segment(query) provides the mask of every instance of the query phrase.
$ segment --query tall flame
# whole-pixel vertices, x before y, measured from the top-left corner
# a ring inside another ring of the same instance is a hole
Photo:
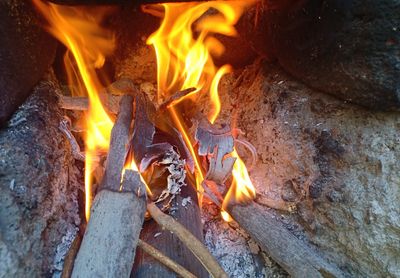
[[[92,198],[92,182],[91,177],[94,165],[94,161],[96,154],[99,150],[107,151],[109,146],[110,135],[113,124],[112,120],[105,111],[99,98],[98,93],[103,87],[96,74],[96,69],[101,68],[104,64],[106,55],[111,54],[114,49],[115,41],[112,33],[100,27],[100,23],[111,10],[105,7],[92,7],[88,9],[65,6],[42,2],[41,0],[33,0],[34,4],[47,20],[49,24],[47,28],[49,32],[64,44],[69,49],[64,58],[69,80],[69,84],[74,84],[78,89],[76,94],[83,95],[87,95],[89,99],[89,109],[85,114],[86,127],[85,150],[86,154],[85,169],[85,215],[88,220]]]
[[[211,123],[215,123],[221,108],[218,90],[219,82],[223,76],[231,71],[231,67],[227,65],[217,68],[213,61],[213,57],[222,55],[225,50],[224,46],[212,34],[219,34],[236,37],[237,33],[234,27],[245,9],[256,1],[250,0],[236,0],[232,1],[217,1],[182,3],[170,3],[146,7],[144,10],[154,15],[164,16],[159,29],[148,38],[147,43],[154,47],[157,59],[158,99],[161,102],[175,92],[193,87],[197,89],[186,97],[195,100],[197,96],[208,95],[211,108],[208,118]],[[241,202],[255,197],[255,191],[243,162],[235,150],[230,155],[237,158],[233,170],[233,183],[225,199],[223,208],[225,209],[234,191],[235,200]],[[205,178],[197,155],[193,146],[193,139],[188,132],[184,122],[181,118],[179,111],[174,107],[170,107],[169,111],[174,124],[179,130],[194,159],[197,188],[202,193],[201,183]]]
[[[177,91],[195,87],[195,91],[185,97],[194,101],[201,96],[208,96],[210,108],[208,118],[211,123],[215,123],[221,108],[218,91],[219,82],[223,76],[231,71],[231,67],[227,64],[219,68],[215,66],[212,58],[223,54],[225,48],[212,34],[219,34],[230,36],[237,36],[234,26],[247,6],[250,6],[255,0],[232,0],[230,1],[217,1],[182,3],[171,3],[159,5],[153,5],[146,8],[149,13],[164,16],[159,29],[149,37],[147,43],[153,45],[157,59],[158,102],[160,103]],[[105,61],[105,57],[113,52],[115,42],[113,34],[101,27],[101,23],[111,10],[104,7],[78,8],[47,3],[37,0],[32,0],[49,23],[48,30],[68,48],[64,60],[69,81],[75,88],[72,92],[76,95],[87,95],[89,99],[89,109],[85,114],[86,128],[85,149],[86,153],[85,172],[85,213],[88,220],[92,199],[92,173],[97,152],[108,150],[113,121],[105,111],[99,98],[98,93],[103,87],[96,73],[96,69],[101,68]],[[254,198],[255,191],[243,162],[235,150],[230,154],[237,159],[233,168],[233,181],[223,203],[223,209],[227,208],[228,203],[233,199],[240,202]],[[195,175],[198,191],[202,192],[201,183],[204,179],[204,174],[194,147],[194,142],[183,120],[179,110],[174,105],[168,106],[169,116],[181,133],[186,144],[194,159],[195,165]],[[125,169],[138,169],[133,159],[125,165]],[[223,214],[227,217],[227,213],[223,210]],[[146,187],[150,195],[150,188]]]
[[[236,158],[236,160],[232,170],[233,180],[231,185],[223,201],[221,215],[225,221],[229,221],[232,219],[227,212],[227,209],[230,203],[230,202],[234,202],[239,203],[254,199],[256,195],[256,192],[249,175],[245,164],[239,156],[235,148],[231,155]]]

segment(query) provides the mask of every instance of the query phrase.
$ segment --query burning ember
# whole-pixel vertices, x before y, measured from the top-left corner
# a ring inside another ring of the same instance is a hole
[[[223,218],[228,221],[230,217],[225,210],[229,202],[243,202],[255,198],[255,190],[244,163],[239,156],[232,142],[230,150],[222,155],[219,146],[211,145],[207,152],[198,152],[201,144],[191,131],[191,126],[194,122],[193,107],[198,108],[198,103],[206,97],[209,108],[207,116],[211,130],[216,129],[216,124],[221,107],[218,91],[219,82],[223,76],[231,71],[230,64],[217,68],[212,59],[224,54],[224,47],[213,35],[237,36],[236,31],[234,27],[244,10],[251,5],[254,1],[213,1],[198,3],[173,3],[144,6],[143,11],[162,18],[160,28],[147,39],[147,43],[153,46],[157,57],[157,94],[155,106],[160,107],[167,103],[166,108],[161,112],[157,112],[159,121],[154,123],[158,129],[168,132],[167,124],[171,125],[180,133],[193,161],[193,167],[186,163],[186,172],[194,177],[200,201],[204,193],[204,187],[207,180],[219,183],[225,183],[229,177],[217,180],[213,179],[214,171],[226,170],[227,165],[233,179],[221,206]],[[107,113],[102,103],[99,93],[103,87],[98,76],[98,71],[104,64],[106,57],[114,51],[115,38],[112,32],[103,28],[100,24],[112,10],[104,7],[98,8],[67,7],[36,0],[32,0],[48,22],[48,30],[68,48],[64,58],[69,84],[73,86],[73,95],[88,96],[89,106],[84,118],[86,127],[85,144],[85,212],[88,220],[93,197],[92,193],[93,175],[98,163],[99,153],[106,153],[109,148],[111,131],[114,124],[114,118]],[[139,167],[140,161],[134,161],[135,153],[130,153],[125,164],[125,169],[141,170],[142,180],[146,182],[146,173]],[[203,162],[207,159],[221,165],[215,169]],[[151,196],[153,190],[152,184],[148,183],[147,192]],[[217,155],[221,156],[218,162]]]

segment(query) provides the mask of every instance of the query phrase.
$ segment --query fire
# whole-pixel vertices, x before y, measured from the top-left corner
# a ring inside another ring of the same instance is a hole
[[[244,162],[242,161],[237,152],[235,148],[231,155],[236,158],[236,160],[232,170],[233,180],[231,185],[225,197],[222,205],[222,209],[221,214],[224,220],[229,222],[231,219],[230,215],[226,211],[227,208],[230,202],[242,203],[255,198],[256,194],[255,188],[251,180]]]
[[[105,111],[99,98],[98,93],[103,87],[96,74],[96,69],[103,67],[106,56],[112,53],[115,43],[112,33],[100,27],[100,23],[110,11],[110,8],[100,7],[87,9],[65,6],[42,2],[41,0],[33,0],[33,2],[46,19],[49,24],[47,28],[49,32],[64,44],[69,49],[64,59],[66,68],[68,74],[69,84],[75,85],[78,89],[76,93],[80,95],[87,95],[89,99],[89,109],[86,113],[85,117],[86,127],[85,150],[86,154],[85,169],[85,215],[88,220],[92,199],[92,174],[97,151],[108,151],[111,130],[113,125],[113,121]]]
[[[168,107],[168,116],[180,132],[194,160],[196,185],[201,197],[202,188],[201,184],[205,177],[196,149],[195,142],[182,116],[182,102],[189,100],[193,103],[202,98],[207,98],[210,109],[208,116],[209,121],[213,123],[217,120],[221,107],[218,91],[219,83],[223,76],[232,70],[228,64],[219,68],[213,63],[213,58],[223,54],[225,50],[224,46],[215,38],[214,34],[237,36],[235,25],[245,9],[255,2],[254,0],[232,0],[183,3],[174,3],[146,6],[145,11],[163,17],[160,28],[148,38],[147,43],[154,47],[157,59],[157,75],[158,93],[157,100],[159,104],[176,92],[191,88],[197,88],[179,101],[175,102]],[[113,120],[105,111],[100,100],[98,93],[103,87],[95,71],[102,67],[106,57],[113,53],[115,42],[113,33],[101,27],[101,23],[110,12],[110,8],[102,7],[89,7],[91,8],[63,6],[36,0],[32,0],[48,22],[48,30],[69,49],[64,58],[69,84],[74,85],[73,95],[89,96],[89,109],[85,115],[85,123],[86,127],[85,144],[86,159],[85,166],[85,213],[88,220],[92,199],[92,173],[95,168],[97,153],[108,151]],[[243,202],[255,198],[255,191],[244,163],[235,149],[230,155],[236,158],[233,170],[233,181],[225,197],[221,213],[226,221],[231,216],[225,211],[230,201]],[[137,164],[129,157],[124,169],[138,170]],[[142,177],[148,192],[151,196],[151,190]]]
[[[255,2],[251,0],[240,0],[236,1],[217,1],[182,3],[169,3],[143,8],[146,12],[163,17],[160,28],[148,38],[147,43],[154,47],[157,59],[158,99],[160,103],[177,91],[183,90],[193,87],[197,89],[186,97],[194,101],[207,94],[211,110],[208,115],[208,119],[213,124],[216,120],[221,108],[218,90],[219,82],[223,76],[231,71],[231,67],[227,65],[217,68],[213,61],[213,57],[221,55],[225,52],[224,46],[212,34],[219,34],[236,37],[237,33],[234,27],[245,9]],[[255,197],[255,190],[250,179],[245,165],[235,150],[230,154],[237,158],[233,170],[233,182],[225,198],[223,208],[224,210],[233,194],[236,201],[241,202]],[[182,134],[185,142],[194,159],[197,188],[199,192],[203,191],[201,186],[204,176],[197,154],[193,145],[193,139],[180,115],[178,108],[169,107],[170,115],[175,125]],[[223,210],[223,216],[227,221],[229,214]]]

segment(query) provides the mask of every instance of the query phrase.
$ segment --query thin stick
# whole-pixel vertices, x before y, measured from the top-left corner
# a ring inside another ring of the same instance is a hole
[[[75,260],[77,254],[82,240],[82,235],[78,233],[72,243],[65,257],[63,267],[61,278],[70,278],[71,276]]]
[[[194,275],[186,269],[166,256],[157,249],[152,246],[149,244],[139,239],[138,244],[138,245],[142,250],[155,259],[172,270],[179,275],[184,278],[196,278],[196,276]]]
[[[59,102],[58,100],[59,105],[62,109],[83,111],[88,110],[89,106],[89,101],[87,97],[72,97],[60,95],[59,98]],[[101,95],[100,93],[100,98],[104,106],[107,111],[113,114],[117,114],[119,110],[119,100],[120,102],[122,96],[116,95],[111,95],[103,93]]]
[[[212,255],[210,253],[201,241],[200,241],[183,226],[172,217],[163,213],[153,202],[147,204],[148,211],[156,222],[165,229],[166,229],[174,233],[192,252],[199,260],[212,276],[216,278],[228,278],[228,276]]]

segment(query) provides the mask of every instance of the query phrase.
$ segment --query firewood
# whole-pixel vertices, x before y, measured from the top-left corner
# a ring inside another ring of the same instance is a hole
[[[172,260],[168,257],[161,253],[160,251],[153,247],[149,244],[139,239],[138,244],[138,245],[141,249],[161,263],[169,268],[179,275],[184,278],[196,278],[196,276],[194,275],[186,269]]]
[[[147,209],[155,221],[161,226],[165,229],[173,233],[188,247],[204,266],[209,272],[212,277],[228,277],[225,272],[215,259],[210,253],[203,243],[200,241],[182,225],[178,222],[172,217],[164,213],[152,202],[147,205]]]
[[[340,269],[324,260],[320,255],[294,236],[271,214],[254,202],[243,205],[232,204],[227,208],[230,214],[243,229],[247,231],[252,238],[258,243],[263,250],[267,253],[282,267],[293,277],[345,277]]]
[[[100,191],[96,196],[92,206],[90,218],[73,268],[72,277],[129,277],[141,228],[143,223],[146,206],[146,189],[140,178],[139,174],[126,169],[121,186],[121,178],[126,157],[129,138],[129,132],[132,119],[132,97],[126,96],[121,98],[120,112],[112,130],[110,146],[107,160],[105,173],[100,187]]]
[[[106,189],[102,189],[96,196],[91,211],[91,215],[80,249],[76,258],[72,274],[72,278],[85,277],[129,277],[131,270],[139,237],[139,234],[143,224],[146,205],[145,188],[138,174],[130,170],[126,170],[124,177],[123,187],[132,188],[132,192],[116,192]]]
[[[118,191],[120,187],[122,172],[125,163],[128,150],[129,132],[132,119],[133,103],[133,98],[130,96],[125,96],[121,99],[120,106],[120,112],[111,132],[111,137],[109,151],[107,158],[105,171],[103,179],[101,185],[101,189],[107,188],[113,191]]]
[[[65,257],[63,267],[61,278],[69,278],[71,277],[74,264],[82,239],[82,234],[78,233],[72,243]]]
[[[72,110],[83,111],[88,110],[89,106],[89,101],[87,97],[74,97],[59,95],[59,106],[64,109],[68,110]],[[119,102],[122,96],[118,95],[114,95],[105,93],[100,93],[99,96],[102,102],[104,107],[108,112],[113,114],[117,114],[119,110]]]
[[[159,250],[164,254],[199,278],[209,278],[208,272],[196,258],[190,250],[174,233],[164,229],[152,219],[145,222],[140,237],[141,239]],[[170,214],[199,240],[203,241],[203,230],[200,215],[200,209],[198,204],[197,193],[193,185],[187,180],[187,185],[182,187],[180,194],[176,196],[171,205]],[[176,274],[157,261],[139,248],[135,260],[135,264],[132,272],[131,277],[148,277],[175,278]],[[185,200],[191,200],[183,206]]]

